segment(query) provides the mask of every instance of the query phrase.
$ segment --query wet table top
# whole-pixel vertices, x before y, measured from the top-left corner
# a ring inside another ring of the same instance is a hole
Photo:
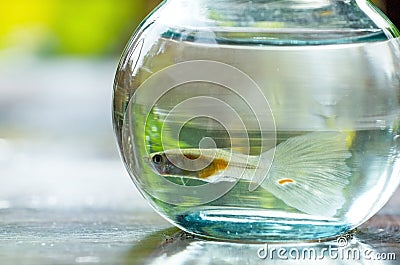
[[[396,195],[382,213],[373,217],[353,234],[349,234],[339,240],[315,243],[265,244],[243,244],[213,241],[195,238],[175,228],[150,209],[134,211],[98,210],[74,211],[35,210],[29,209],[5,209],[0,211],[0,264],[28,264],[32,265],[61,264],[220,264],[309,264],[310,260],[317,264],[400,264],[400,216],[395,214],[400,196]]]

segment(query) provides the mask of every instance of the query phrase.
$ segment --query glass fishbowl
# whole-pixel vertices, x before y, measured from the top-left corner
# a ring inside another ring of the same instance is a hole
[[[399,185],[400,103],[400,33],[391,22],[367,0],[166,0],[145,19],[129,42],[122,56],[115,77],[113,100],[113,120],[117,140],[126,168],[137,187],[155,210],[173,224],[190,233],[210,238],[234,241],[289,241],[333,238],[360,225],[382,208]]]

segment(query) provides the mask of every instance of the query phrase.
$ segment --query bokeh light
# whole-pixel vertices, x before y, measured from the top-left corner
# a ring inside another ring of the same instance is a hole
[[[148,13],[154,7],[162,1],[158,0],[119,0],[115,1],[107,0],[37,0],[33,1],[22,0],[18,1],[6,1],[1,4],[0,17],[0,50],[34,53],[40,55],[63,55],[67,54],[80,55],[107,55],[119,53],[138,24]]]

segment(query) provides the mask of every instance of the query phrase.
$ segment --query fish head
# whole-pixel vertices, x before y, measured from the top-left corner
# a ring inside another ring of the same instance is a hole
[[[183,173],[182,170],[169,160],[167,156],[164,152],[159,152],[151,154],[149,156],[145,157],[145,161],[150,167],[153,171],[155,173],[162,176],[169,176],[180,175]]]
[[[202,151],[197,149],[171,149],[161,152],[152,153],[145,157],[145,162],[149,165],[153,172],[161,176],[182,177],[198,179],[202,179],[205,181],[212,181],[208,178],[220,170],[221,159],[216,159],[213,157],[208,155],[206,151]]]

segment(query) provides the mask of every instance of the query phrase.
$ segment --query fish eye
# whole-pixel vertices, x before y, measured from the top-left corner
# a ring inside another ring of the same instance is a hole
[[[152,161],[156,164],[160,164],[163,160],[162,156],[158,154],[156,155],[154,155],[152,159]]]

